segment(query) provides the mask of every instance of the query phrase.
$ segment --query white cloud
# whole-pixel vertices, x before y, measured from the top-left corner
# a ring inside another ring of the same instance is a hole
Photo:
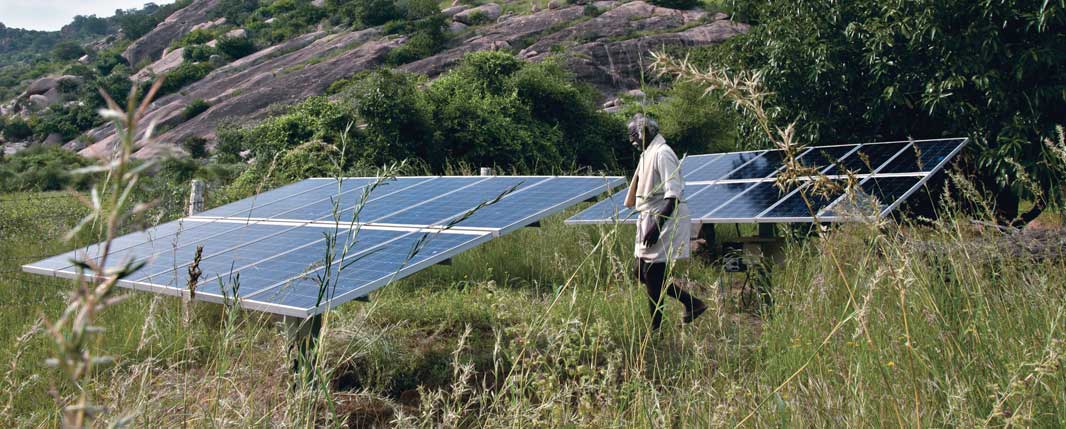
[[[53,31],[71,22],[75,15],[96,15],[100,17],[108,17],[114,15],[115,9],[139,8],[150,1],[142,0],[0,0],[0,20],[6,27]],[[161,5],[173,2],[173,0],[157,0],[152,2]]]

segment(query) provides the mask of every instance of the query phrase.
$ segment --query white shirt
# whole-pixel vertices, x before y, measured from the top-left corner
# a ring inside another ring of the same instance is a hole
[[[671,148],[667,145],[663,136],[659,133],[642,154],[635,173],[631,188],[635,188],[635,209],[640,213],[634,253],[636,257],[649,262],[665,262],[669,260],[684,259],[690,257],[690,242],[692,227],[687,205],[684,200],[684,183],[678,158]],[[644,246],[643,241],[643,233],[649,229],[652,223],[657,221],[658,216],[667,206],[666,198],[675,198],[678,204],[671,216],[661,221],[660,239],[651,246]]]

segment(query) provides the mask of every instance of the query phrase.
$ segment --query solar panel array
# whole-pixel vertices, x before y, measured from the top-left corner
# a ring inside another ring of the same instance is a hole
[[[922,187],[931,176],[945,167],[967,142],[965,138],[871,143],[813,147],[805,149],[796,159],[803,166],[812,168],[839,185],[839,189],[847,188],[848,172],[858,181],[856,192],[849,196],[840,191],[824,195],[811,191],[812,177],[801,177],[798,186],[784,190],[776,184],[784,167],[784,153],[780,150],[770,150],[687,156],[682,160],[681,173],[686,183],[684,199],[688,205],[693,223],[769,223],[836,222],[850,219],[846,212],[851,205],[862,205],[865,213],[873,213],[879,217],[885,216]],[[622,190],[567,220],[568,224],[636,223],[637,213],[622,205],[627,191]]]
[[[374,178],[308,179],[192,216],[113,239],[107,264],[112,268],[132,259],[146,264],[119,286],[177,296],[188,296],[191,282],[189,272],[197,247],[203,245],[199,280],[195,282],[195,299],[218,302],[238,296],[241,307],[303,318],[367,294],[376,289],[495,238],[524,226],[625,183],[622,177],[493,176],[487,177],[399,177],[382,182]],[[26,272],[70,278],[78,276],[72,260],[100,257],[101,244],[97,244],[23,266]],[[335,288],[321,290],[326,277]]]

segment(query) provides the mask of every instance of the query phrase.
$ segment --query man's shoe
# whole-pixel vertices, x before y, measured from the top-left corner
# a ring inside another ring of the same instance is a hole
[[[688,324],[693,322],[697,318],[704,313],[708,309],[707,305],[702,302],[698,302],[694,307],[686,310],[684,318],[684,323]]]

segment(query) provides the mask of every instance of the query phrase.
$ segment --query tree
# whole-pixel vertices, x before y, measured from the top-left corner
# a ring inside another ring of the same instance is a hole
[[[998,218],[1005,222],[1029,222],[1049,204],[1061,204],[1062,189],[1048,163],[1048,150],[1040,143],[1066,115],[1066,28],[1066,7],[1063,3],[1028,0],[979,0],[819,1],[787,0],[775,2],[740,1],[737,10],[757,24],[749,33],[720,46],[721,65],[760,72],[773,95],[772,101],[779,122],[798,121],[801,135],[813,142],[836,143],[915,137],[970,136],[974,140],[966,160],[984,190],[995,197]],[[1041,188],[1027,189],[1014,180],[1022,168]],[[1034,209],[1020,214],[1019,203],[1023,197],[1035,201]]]
[[[80,58],[81,56],[85,55],[85,51],[80,45],[73,41],[63,41],[55,45],[51,51],[53,58],[59,61],[68,61]]]

